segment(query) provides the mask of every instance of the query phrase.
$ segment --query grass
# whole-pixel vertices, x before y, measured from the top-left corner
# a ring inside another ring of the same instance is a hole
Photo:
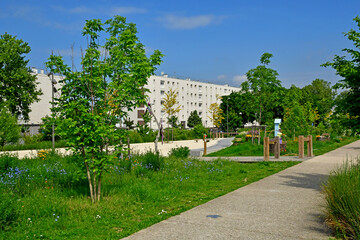
[[[207,156],[218,157],[222,156],[226,157],[233,156],[263,156],[263,145],[257,145],[257,143],[253,144],[249,141],[250,142],[243,142],[238,145],[233,145],[229,147],[213,153],[208,154]],[[316,156],[321,155],[325,153],[360,139],[357,137],[343,137],[341,138],[336,138],[329,141],[313,141],[313,154]],[[287,140],[287,145],[286,152],[281,152],[281,156],[298,156],[298,141]],[[305,145],[305,156],[307,152],[306,144]]]
[[[331,173],[329,178],[323,189],[326,201],[326,209],[327,223],[334,231],[336,238],[347,239],[359,239],[360,235],[360,163],[360,159],[358,156],[356,159],[347,161],[340,167]]]
[[[103,196],[102,201],[96,204],[92,204],[89,198],[87,182],[83,165],[76,156],[61,156],[48,154],[44,160],[38,158],[20,160],[9,155],[0,157],[0,199],[0,239],[119,239],[175,215],[265,177],[297,164],[296,162],[268,162],[245,164],[226,161],[203,162],[192,159],[174,158],[176,157],[156,159],[152,156],[137,156],[130,159],[114,159],[112,164],[104,175],[102,190]]]

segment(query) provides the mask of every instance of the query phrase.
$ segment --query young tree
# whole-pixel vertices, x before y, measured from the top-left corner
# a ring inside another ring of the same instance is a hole
[[[2,147],[7,143],[15,143],[18,141],[20,134],[20,127],[18,126],[16,117],[11,114],[7,109],[5,106],[4,108],[0,109],[0,146]]]
[[[210,115],[208,115],[209,119],[212,121],[214,126],[216,127],[220,127],[220,125],[223,119],[224,119],[223,115],[223,111],[220,107],[220,105],[216,102],[214,103],[212,103],[209,108],[209,111],[208,111]]]
[[[189,117],[187,121],[187,126],[191,128],[197,125],[202,124],[202,122],[201,118],[198,114],[196,110],[195,110],[191,112]]]
[[[59,82],[62,84],[61,95],[56,104],[54,111],[58,116],[57,129],[60,135],[67,139],[68,145],[75,153],[79,154],[86,167],[87,175],[92,202],[100,201],[101,194],[101,179],[104,169],[109,163],[110,159],[118,156],[123,146],[116,146],[114,151],[109,151],[108,146],[110,142],[119,142],[120,137],[124,137],[124,130],[116,129],[115,125],[122,119],[126,119],[127,112],[142,104],[146,104],[146,97],[143,90],[149,76],[154,73],[156,67],[161,61],[162,54],[157,50],[148,58],[142,45],[136,35],[137,31],[135,24],[126,22],[124,17],[117,16],[102,23],[100,19],[87,20],[82,34],[88,38],[88,47],[82,59],[82,72],[74,72],[64,63],[62,57],[51,55],[46,66],[54,73],[65,77]],[[99,38],[102,33],[108,36],[103,46],[99,44]],[[101,50],[105,50],[105,56],[101,55]]]
[[[333,62],[327,62],[321,66],[327,67],[331,67],[335,69],[338,75],[344,78],[338,82],[335,86],[335,88],[339,88],[346,89],[345,93],[342,95],[343,101],[338,101],[336,111],[340,114],[344,115],[348,114],[349,116],[346,122],[346,126],[353,128],[354,132],[360,132],[360,119],[359,115],[360,111],[360,47],[360,32],[352,29],[348,32],[344,34],[349,40],[353,42],[355,49],[346,48],[342,50],[351,57],[351,60],[347,60],[346,56],[341,56],[335,55]],[[354,20],[360,30],[360,17],[358,16],[354,18]]]
[[[30,70],[27,66],[29,60],[25,60],[25,54],[29,53],[31,49],[26,42],[11,35],[6,33],[0,36],[0,108],[7,106],[8,110],[16,117],[22,117],[25,121],[29,119],[30,106],[34,101],[39,101],[39,97],[42,93],[37,88],[36,76],[30,74]]]
[[[247,79],[241,86],[244,91],[249,91],[256,96],[256,104],[258,107],[258,113],[257,120],[260,125],[263,121],[263,114],[266,110],[266,106],[273,103],[269,101],[270,97],[277,89],[281,87],[281,82],[277,79],[278,73],[274,70],[265,66],[270,63],[270,59],[273,55],[269,53],[265,53],[261,56],[260,61],[263,65],[260,65],[253,69],[251,69],[246,73]]]
[[[178,103],[177,96],[178,98],[178,92],[170,88],[169,90],[170,91],[165,93],[165,97],[164,102],[162,108],[164,110],[168,117],[168,125],[170,124],[169,119],[181,110],[180,106],[176,106]]]

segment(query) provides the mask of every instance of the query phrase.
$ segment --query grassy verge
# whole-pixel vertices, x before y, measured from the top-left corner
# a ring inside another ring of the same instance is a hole
[[[20,161],[14,157],[8,156],[0,157],[0,228],[0,239],[118,239],[129,235],[137,231],[241,187],[287,168],[296,164],[295,162],[242,164],[225,161],[202,162],[191,159],[171,158],[162,158],[156,163],[161,168],[156,171],[148,167],[154,157],[138,156],[129,160],[125,159],[121,160],[114,159],[113,165],[108,168],[103,180],[103,200],[97,204],[92,204],[88,196],[88,188],[83,165],[75,156],[66,156],[48,155],[45,160],[37,159],[27,159]]]
[[[263,145],[257,145],[257,143],[253,144],[249,141],[250,142],[243,142],[238,145],[234,145],[216,152],[208,154],[207,156],[219,157],[222,156],[263,156]],[[333,150],[340,147],[360,139],[357,137],[344,137],[342,138],[333,139],[329,141],[313,141],[313,152],[315,156],[320,155]],[[298,141],[287,141],[287,145],[286,152],[282,152],[281,155],[294,156],[298,155]],[[305,144],[305,155],[307,150]]]
[[[329,226],[333,228],[336,237],[343,239],[359,239],[360,235],[360,196],[359,192],[360,188],[360,157],[352,161],[348,161],[342,166],[331,173],[327,182],[323,188],[325,193],[327,222]]]

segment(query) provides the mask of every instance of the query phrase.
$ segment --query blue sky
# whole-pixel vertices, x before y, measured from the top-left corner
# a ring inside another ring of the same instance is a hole
[[[189,0],[177,1],[168,0],[116,1],[107,0],[69,1],[37,1],[33,0],[11,1],[0,0],[0,34],[7,32],[29,43],[33,51],[28,55],[30,67],[44,68],[44,63],[52,51],[63,56],[71,64],[71,45],[74,44],[75,56],[80,56],[80,48],[86,48],[86,42],[81,33],[85,20],[97,18],[104,20],[111,18],[115,14],[125,16],[129,22],[134,22],[138,28],[140,41],[145,45],[148,52],[158,49],[165,55],[164,61],[158,68],[157,73],[164,72],[172,76],[214,83],[239,86],[244,79],[244,73],[260,64],[259,60],[262,53],[267,52],[274,54],[270,67],[278,71],[283,86],[289,87],[293,84],[302,87],[319,78],[335,83],[340,79],[332,69],[320,67],[321,64],[332,59],[335,54],[342,55],[341,49],[353,47],[352,43],[343,36],[344,32],[357,28],[353,20],[355,16],[360,15],[360,0],[311,0],[293,1],[289,0],[217,1],[212,0],[202,1]]]

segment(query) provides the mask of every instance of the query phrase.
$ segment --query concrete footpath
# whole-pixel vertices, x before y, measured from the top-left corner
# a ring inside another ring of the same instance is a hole
[[[173,217],[138,232],[126,238],[130,240],[137,239],[151,240],[168,239],[267,239],[329,239],[331,233],[324,223],[323,209],[325,204],[321,190],[322,183],[326,180],[331,170],[342,164],[345,159],[360,155],[360,140],[326,154],[310,159],[276,174],[244,187]]]
[[[200,150],[198,149],[203,149],[205,143],[201,140],[196,141],[194,140],[185,140],[181,141],[165,142],[162,145],[161,140],[158,144],[158,148],[161,155],[167,156],[172,148],[176,148],[181,146],[185,147],[189,147],[190,150],[195,149]],[[136,153],[144,153],[148,151],[155,151],[155,146],[153,142],[147,143],[136,143],[130,145],[131,152]],[[216,149],[221,150],[219,149],[225,148],[231,145],[233,143],[227,139],[223,139],[211,139],[207,144],[208,148]],[[8,153],[17,155],[21,159],[27,157],[29,158],[36,157],[39,150],[21,150],[17,151],[0,152],[1,153]],[[57,148],[56,151],[62,154],[70,154],[71,152],[66,150],[65,148]]]

